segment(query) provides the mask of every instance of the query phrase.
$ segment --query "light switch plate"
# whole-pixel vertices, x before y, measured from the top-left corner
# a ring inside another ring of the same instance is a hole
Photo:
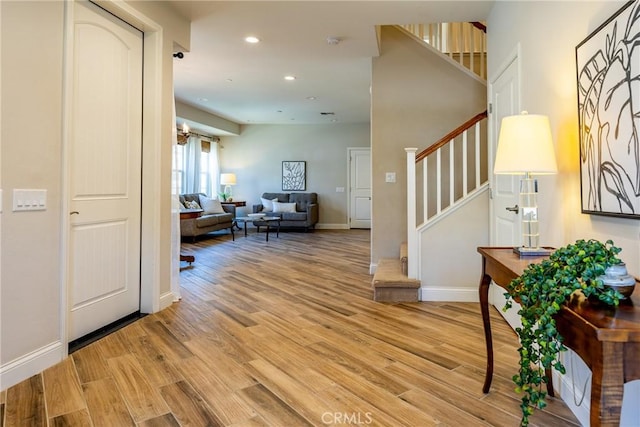
[[[395,183],[396,181],[396,173],[394,172],[386,172],[385,177],[385,182],[390,183]]]
[[[47,190],[43,189],[13,189],[13,211],[35,211],[46,210],[46,206]]]
[[[336,192],[339,193],[344,193],[345,191],[345,187],[336,187]]]

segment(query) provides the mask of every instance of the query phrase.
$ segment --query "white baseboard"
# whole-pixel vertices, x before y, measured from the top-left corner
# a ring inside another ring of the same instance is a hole
[[[322,223],[318,223],[314,225],[316,229],[350,229],[349,225],[347,224],[340,224]]]
[[[479,296],[477,288],[463,288],[441,287],[430,286],[428,287],[422,286],[420,289],[420,301],[440,301],[463,302],[479,302]]]
[[[170,306],[175,300],[176,302],[176,295],[171,291],[168,292],[160,296],[160,303],[159,310],[161,310],[165,308]]]
[[[66,354],[64,347],[61,341],[57,341],[52,343],[5,364],[0,367],[0,390],[4,390],[46,369],[63,360]]]
[[[567,375],[560,375],[557,371],[553,370],[552,373],[552,379],[556,396],[560,396],[561,398],[567,406],[576,417],[582,426],[589,426],[590,422],[590,388],[586,389],[587,394],[579,407],[575,402],[580,402],[580,395],[574,397],[574,390],[571,378]],[[576,385],[576,393],[579,394],[582,392],[581,385]]]

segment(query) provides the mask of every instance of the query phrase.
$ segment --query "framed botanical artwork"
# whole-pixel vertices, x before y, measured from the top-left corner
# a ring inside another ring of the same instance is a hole
[[[282,191],[306,191],[306,161],[282,161]]]
[[[640,4],[640,0],[635,0],[627,3],[576,47],[580,156],[581,201],[583,213],[640,219]]]

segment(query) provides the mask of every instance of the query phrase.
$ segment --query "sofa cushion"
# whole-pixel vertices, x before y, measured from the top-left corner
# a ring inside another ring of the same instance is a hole
[[[203,210],[203,214],[214,214],[225,213],[219,200],[211,198],[201,195],[199,197],[200,202],[200,206],[201,206]]]
[[[195,201],[190,201],[186,200],[184,204],[187,209],[201,210],[201,206]]]
[[[273,210],[273,202],[278,200],[277,198],[271,199],[273,200],[262,198],[261,199],[261,203],[263,207],[262,210],[264,212],[272,212]]]
[[[307,213],[305,212],[286,212],[281,214],[281,217],[283,221],[306,221],[307,217]]]
[[[209,227],[209,226],[226,223],[231,223],[233,220],[233,215],[229,213],[222,214],[215,214],[205,215],[198,217],[195,221],[196,227],[201,228]]]
[[[306,212],[309,204],[318,204],[317,193],[291,193],[289,196],[289,202],[296,202],[296,211],[301,212]]]
[[[262,193],[264,194],[260,197],[270,200],[277,199],[278,202],[282,202],[285,203],[290,201],[289,198],[289,193]]]
[[[283,203],[275,201],[273,203],[273,211],[274,213],[278,213],[283,212],[281,213],[290,212],[296,212],[296,203]]]

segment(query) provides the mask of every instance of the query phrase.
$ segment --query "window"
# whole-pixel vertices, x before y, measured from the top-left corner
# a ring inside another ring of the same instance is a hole
[[[172,184],[177,188],[179,193],[204,193],[211,197],[217,196],[219,166],[218,165],[218,143],[214,141],[207,141],[198,136],[190,136],[184,143],[179,142],[174,148]]]

